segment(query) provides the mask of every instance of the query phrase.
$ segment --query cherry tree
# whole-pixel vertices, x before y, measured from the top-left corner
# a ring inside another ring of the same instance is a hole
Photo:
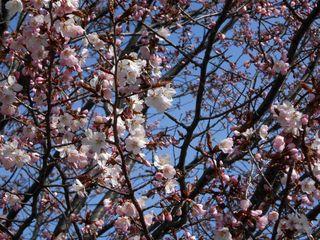
[[[187,240],[204,239],[224,240],[259,239],[320,239],[320,233],[320,95],[320,1],[310,0],[126,0],[2,0],[0,18],[0,132],[0,239],[126,239],[130,240],[181,239]]]

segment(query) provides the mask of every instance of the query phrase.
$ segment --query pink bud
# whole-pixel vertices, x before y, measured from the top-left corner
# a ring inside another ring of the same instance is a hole
[[[171,213],[167,212],[169,213],[165,213],[165,217],[166,221],[171,222],[172,221],[172,217]]]
[[[163,175],[161,172],[157,172],[155,175],[155,179],[159,181],[159,180],[163,179],[164,176]]]
[[[301,122],[303,125],[307,125],[308,123],[308,117],[307,116],[303,116],[301,120]]]

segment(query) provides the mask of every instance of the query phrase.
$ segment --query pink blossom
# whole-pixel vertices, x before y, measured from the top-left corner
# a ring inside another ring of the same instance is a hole
[[[76,56],[75,49],[73,49],[69,47],[67,47],[62,51],[60,55],[61,59],[61,65],[67,66],[69,67],[73,67],[79,64],[78,58]]]
[[[288,72],[289,68],[289,64],[284,62],[285,61],[279,60],[281,61],[276,61],[273,67],[273,69],[276,73],[280,73],[280,74],[284,75]]]
[[[245,211],[249,208],[251,204],[250,200],[246,199],[240,201],[240,205],[241,209]]]
[[[285,146],[284,137],[279,135],[273,140],[273,146],[277,152],[282,152],[284,150]]]
[[[262,213],[262,211],[260,210],[251,210],[251,215],[255,217],[257,217],[261,215]]]
[[[155,175],[155,179],[158,180],[162,180],[164,176],[163,173],[159,172],[158,171]]]
[[[266,226],[268,223],[268,217],[266,216],[261,216],[263,217],[259,217],[257,221],[257,226],[259,230],[263,230]]]

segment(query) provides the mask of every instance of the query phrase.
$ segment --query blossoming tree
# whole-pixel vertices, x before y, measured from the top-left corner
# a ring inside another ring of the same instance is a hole
[[[310,0],[188,0],[51,0],[2,0],[0,19],[0,132],[0,239],[127,239],[131,240],[180,239],[190,240],[199,239],[229,240],[252,239],[320,239],[320,137],[318,133],[320,117],[320,0]]]

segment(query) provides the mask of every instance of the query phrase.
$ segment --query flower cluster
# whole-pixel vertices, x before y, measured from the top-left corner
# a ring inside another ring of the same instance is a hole
[[[176,92],[173,88],[172,89],[168,83],[165,87],[161,87],[149,90],[148,91],[148,95],[146,99],[146,104],[149,106],[154,107],[157,111],[162,112],[163,112],[168,109],[171,105],[173,100],[173,96]]]
[[[5,143],[0,144],[0,161],[5,168],[5,169],[10,170],[14,168],[15,167],[20,167],[20,168],[25,164],[29,163],[32,159],[30,155],[24,150],[21,147],[16,139],[11,140],[13,141],[9,141]]]
[[[136,54],[131,54],[132,60],[130,59],[124,59],[119,61],[118,64],[117,73],[117,77],[119,81],[119,83],[118,83],[120,87],[124,87],[126,85],[130,85],[132,86],[137,85],[140,83],[139,78],[141,76],[143,68],[147,65],[145,60],[141,60],[137,58]]]
[[[17,83],[17,81],[15,77],[11,75],[11,76],[8,77],[7,81],[4,81],[0,83],[0,101],[1,105],[0,112],[5,115],[9,116],[14,115],[17,109],[15,105],[14,104],[16,101],[16,93],[22,90],[22,86],[21,85]]]
[[[286,101],[283,104],[279,105],[273,105],[271,109],[273,116],[277,119],[281,126],[286,132],[291,133],[294,135],[299,136],[300,133],[299,133],[302,129],[302,120],[303,114],[295,109],[293,105],[290,102]]]
[[[156,155],[154,157],[154,166],[160,171],[156,173],[155,177],[158,181],[165,180],[165,191],[168,195],[169,194],[173,193],[178,185],[178,183],[174,178],[175,174],[176,176],[176,171],[174,167],[170,164],[170,156],[168,155],[164,155],[160,156]]]

